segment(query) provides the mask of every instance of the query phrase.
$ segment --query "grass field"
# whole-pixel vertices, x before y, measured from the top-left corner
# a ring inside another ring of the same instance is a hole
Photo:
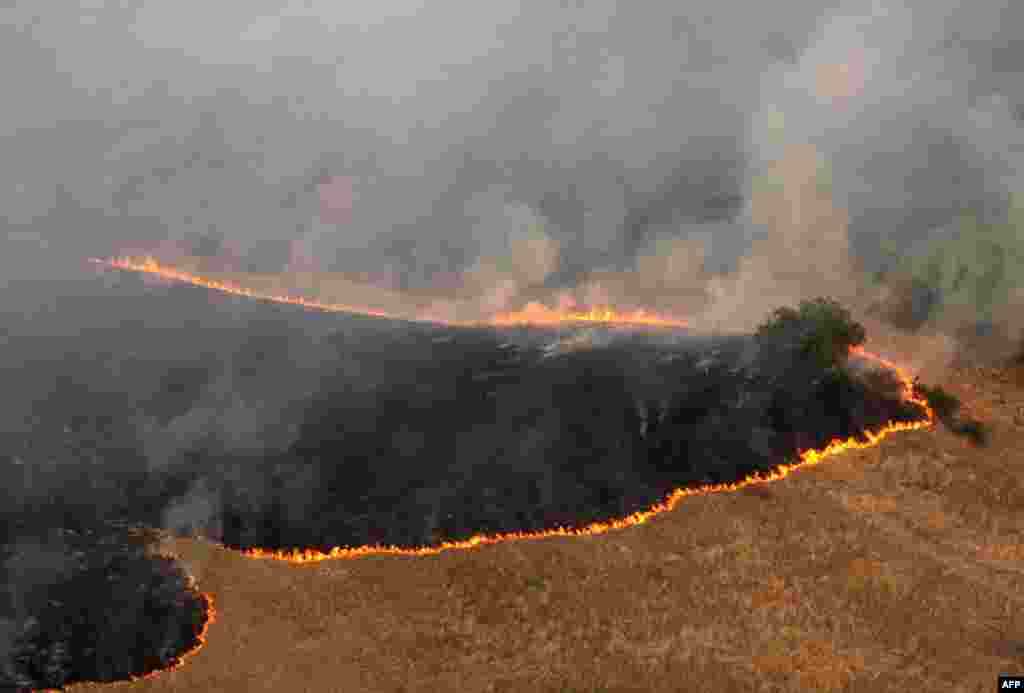
[[[202,540],[170,539],[164,548],[180,556],[218,607],[207,645],[179,669],[118,687],[143,691],[536,691],[569,693],[665,691],[814,691],[991,690],[998,673],[1024,672],[1024,453],[1024,369],[974,369],[922,372],[922,377],[961,398],[965,412],[992,426],[991,446],[981,449],[941,428],[892,435],[875,448],[851,451],[766,486],[686,499],[678,508],[643,525],[597,536],[520,541],[426,557],[376,556],[303,565],[254,560]],[[890,355],[912,357],[915,342],[894,337],[883,345]],[[80,684],[70,690],[93,690],[96,684]]]

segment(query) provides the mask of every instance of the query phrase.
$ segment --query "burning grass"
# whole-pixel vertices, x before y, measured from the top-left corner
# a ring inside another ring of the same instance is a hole
[[[400,320],[468,327],[487,325],[508,327],[532,325],[549,327],[570,324],[597,324],[635,327],[684,328],[687,321],[642,310],[620,312],[608,307],[599,307],[584,311],[554,309],[537,302],[528,303],[522,310],[495,314],[486,319],[458,321],[438,318],[428,310],[387,311],[358,306],[322,301],[276,292],[251,289],[232,282],[215,279],[165,265],[152,257],[119,257],[110,259],[88,258],[90,263],[138,273],[142,275],[204,288],[226,294],[331,313],[344,313]]]
[[[775,478],[791,465],[851,447],[870,445],[889,432],[927,425],[927,410],[898,369],[862,350],[864,331],[841,306],[826,298],[775,311],[752,338],[699,339],[679,328],[685,322],[605,310],[562,314],[536,305],[492,320],[490,325],[408,324],[362,337],[350,331],[336,337],[335,345],[347,366],[319,380],[320,392],[306,404],[294,444],[261,460],[211,447],[192,450],[194,468],[221,467],[211,487],[221,514],[197,529],[252,555],[288,555],[298,559],[387,551],[433,552],[439,549],[557,533],[593,533],[640,522],[677,502],[679,490],[734,488],[745,479]],[[231,294],[331,312],[344,312],[355,308],[257,292],[163,266],[152,259],[121,258],[98,263]],[[602,330],[625,325],[675,328],[675,340],[652,339],[637,333],[593,339]],[[547,344],[573,342],[572,325],[588,324],[587,343],[551,359]]]
[[[489,338],[483,334],[467,353],[467,335],[447,335],[444,350],[430,349],[436,380],[419,370],[419,390],[400,389],[394,404],[373,409],[377,428],[370,434],[327,402],[315,409],[325,413],[322,423],[307,428],[292,454],[305,460],[330,459],[349,473],[342,484],[328,481],[326,499],[305,498],[324,522],[291,524],[273,508],[289,506],[284,494],[270,509],[270,519],[249,513],[234,498],[226,501],[223,541],[253,556],[304,562],[377,553],[427,554],[518,539],[599,533],[641,523],[672,508],[685,496],[735,489],[783,477],[797,466],[815,464],[840,451],[874,445],[889,433],[928,426],[932,416],[926,403],[914,394],[910,380],[894,365],[830,334],[823,338],[846,349],[846,354],[760,349],[752,362],[742,363],[750,340],[735,339],[671,348],[637,339],[564,355],[552,362],[535,361],[520,352],[502,365],[490,363],[492,389],[459,388],[457,372],[446,370],[447,362],[471,372]],[[458,439],[460,431],[483,429],[478,455],[488,464],[472,463],[457,446],[446,455],[423,453],[412,476],[394,447],[387,451],[395,428],[415,429],[421,442],[433,432],[439,441]],[[796,333],[803,344],[823,336],[806,325],[807,317]],[[450,403],[477,401],[477,411],[457,413]],[[448,461],[429,472],[421,466],[432,458]],[[846,317],[821,323],[831,333]],[[827,353],[842,363],[828,367],[820,358]],[[636,382],[658,383],[653,389],[636,388]],[[858,370],[844,368],[851,354]],[[362,438],[339,429],[364,430]],[[374,478],[391,481],[374,489]],[[277,467],[294,468],[295,462],[281,462]],[[264,482],[281,489],[286,481]],[[424,353],[423,343],[410,351]]]
[[[181,665],[187,655],[201,647],[214,614],[211,598],[197,591],[192,581],[173,557],[149,554],[137,537],[109,530],[101,535],[62,530],[31,540],[25,536],[16,544],[6,546],[5,572],[12,595],[9,652],[0,666],[0,689],[57,688],[79,681],[107,682],[137,678]]]
[[[860,347],[863,337],[838,305],[824,299],[774,314],[777,323],[751,337],[705,338],[648,315],[593,311],[554,316],[534,308],[489,325],[347,323],[326,341],[336,356],[319,364],[316,393],[289,412],[298,416],[296,438],[283,450],[244,452],[201,436],[148,479],[131,478],[140,509],[126,508],[119,487],[111,498],[133,521],[155,524],[152,507],[165,508],[202,482],[205,507],[182,532],[200,532],[250,556],[306,562],[379,553],[425,554],[530,538],[595,534],[646,522],[692,496],[759,486],[845,450],[872,446],[890,433],[929,426],[932,410],[903,371]],[[329,312],[346,312],[345,307],[261,295],[153,265],[116,261],[111,265],[232,294]],[[255,375],[288,370],[291,353],[284,349],[279,359],[225,359],[224,371],[236,366]],[[203,387],[172,387],[174,403],[157,393],[145,406],[171,422],[190,407],[176,400]],[[122,678],[175,664],[165,644],[159,654],[117,668]],[[552,356],[551,340],[572,340],[576,323],[588,324],[587,343]],[[90,673],[84,667],[64,680],[111,680],[113,669]],[[83,490],[74,507],[105,507],[94,488]],[[204,636],[194,620],[185,648],[198,646]],[[619,331],[625,325],[660,328],[655,334]],[[196,596],[191,608],[205,604],[209,624],[213,603]],[[97,459],[122,454],[99,447]],[[276,340],[257,339],[273,351]],[[181,366],[175,373],[201,372]]]

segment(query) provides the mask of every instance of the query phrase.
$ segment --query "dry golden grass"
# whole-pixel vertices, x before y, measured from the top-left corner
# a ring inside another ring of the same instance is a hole
[[[999,672],[1024,672],[1024,434],[1014,416],[1024,404],[1024,374],[952,372],[938,383],[958,394],[975,413],[989,412],[995,431],[991,448],[977,449],[941,429],[893,435],[876,448],[851,452],[767,486],[687,499],[675,510],[644,525],[599,536],[516,542],[423,558],[377,556],[299,566],[251,559],[205,542],[178,540],[168,546],[188,563],[202,588],[214,596],[219,613],[206,646],[178,670],[120,686],[126,689],[169,691],[515,692],[822,691],[990,691]]]

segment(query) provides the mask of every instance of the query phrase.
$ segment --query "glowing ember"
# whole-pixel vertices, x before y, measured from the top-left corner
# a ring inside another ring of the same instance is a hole
[[[152,257],[118,257],[109,259],[88,258],[90,262],[201,287],[233,295],[327,312],[351,313],[393,319],[438,323],[453,326],[473,327],[482,325],[503,326],[533,325],[538,326],[552,326],[577,323],[597,323],[609,325],[644,327],[686,327],[686,321],[656,315],[642,310],[621,313],[609,308],[595,309],[586,312],[555,310],[538,303],[530,302],[520,311],[499,314],[484,321],[425,320],[412,315],[403,315],[342,304],[323,302],[285,294],[264,293],[231,283],[213,279],[162,264]]]

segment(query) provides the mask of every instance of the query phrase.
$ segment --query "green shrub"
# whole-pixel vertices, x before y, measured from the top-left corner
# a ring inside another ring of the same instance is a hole
[[[974,445],[983,446],[987,445],[990,439],[990,428],[983,422],[971,419],[971,420],[956,421],[949,427],[954,433],[968,437]]]
[[[851,314],[836,301],[829,298],[820,297],[815,299],[801,302],[798,308],[783,307],[775,310],[768,319],[757,328],[755,338],[759,344],[777,350],[797,353],[800,357],[816,361],[824,367],[829,368],[844,364],[850,348],[864,343],[866,334],[863,326],[852,319]]]
[[[956,417],[961,405],[960,399],[938,386],[927,386],[915,380],[914,385],[915,393],[926,400],[938,419],[953,433],[968,437],[974,445],[986,446],[990,439],[990,428],[982,422],[974,419],[961,419]]]
[[[931,408],[939,419],[946,421],[953,417],[959,409],[961,405],[960,401],[957,397],[938,386],[927,386],[915,380],[914,385],[915,393],[926,400]]]

